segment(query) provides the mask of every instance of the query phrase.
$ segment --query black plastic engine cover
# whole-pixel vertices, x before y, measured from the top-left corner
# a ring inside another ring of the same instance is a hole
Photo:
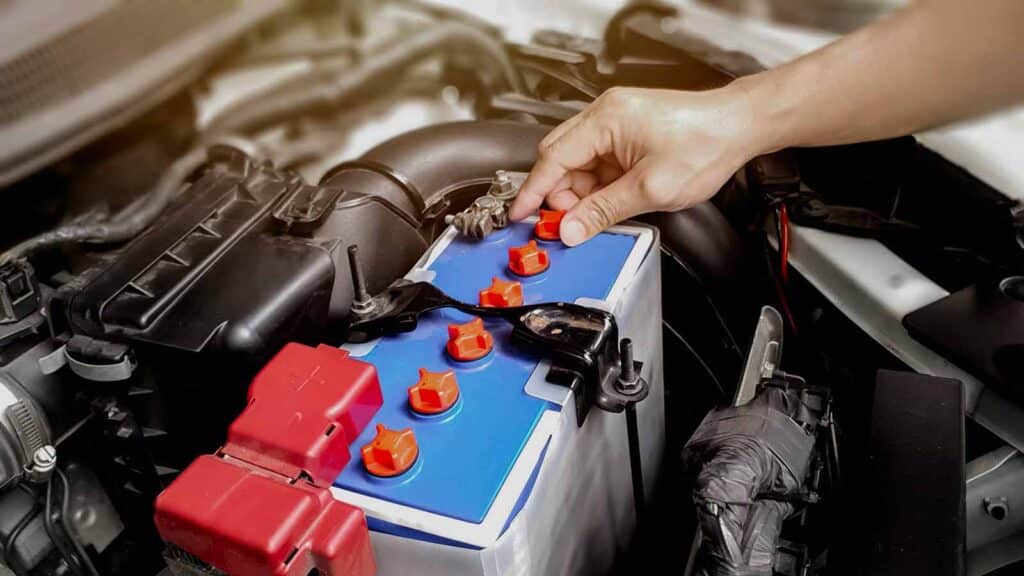
[[[109,266],[95,271],[86,285],[66,299],[67,320],[72,332],[113,340],[142,343],[193,352],[209,349],[261,356],[269,355],[287,339],[306,336],[323,328],[336,271],[331,254],[339,241],[305,239],[276,233],[272,210],[305,186],[299,178],[243,161],[233,169],[212,169],[195,182],[180,203],[152,229],[128,246]]]
[[[311,186],[297,175],[255,162],[237,150],[220,147],[209,150],[210,163],[149,230],[117,252],[96,256],[98,263],[62,286],[49,302],[47,317],[58,340],[83,336],[128,347],[124,357],[134,368],[129,377],[113,382],[95,382],[86,390],[101,396],[94,404],[103,418],[111,406],[131,415],[143,434],[121,439],[112,420],[105,453],[120,454],[119,449],[154,464],[129,468],[154,472],[138,479],[130,474],[115,481],[138,487],[144,479],[143,495],[159,490],[161,478],[172,476],[199,453],[217,448],[231,419],[244,407],[248,381],[285,342],[331,342],[333,322],[348,313],[350,277],[336,262],[345,260],[343,247],[355,242],[366,244],[367,279],[375,285],[386,284],[398,276],[391,268],[410,266],[427,245],[409,220],[357,191],[337,186]],[[65,353],[86,364],[108,364],[112,359],[68,345]],[[124,508],[150,505],[148,495]],[[372,242],[383,236],[390,242]]]

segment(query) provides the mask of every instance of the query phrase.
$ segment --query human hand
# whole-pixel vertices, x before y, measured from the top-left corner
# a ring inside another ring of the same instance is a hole
[[[551,208],[568,211],[560,225],[561,240],[569,246],[581,243],[614,224],[644,212],[680,210],[710,198],[748,160],[759,153],[751,104],[742,88],[727,87],[704,92],[619,88],[609,89],[582,112],[554,129],[539,145],[539,157],[510,210],[511,219],[519,220],[535,212],[545,200]]]

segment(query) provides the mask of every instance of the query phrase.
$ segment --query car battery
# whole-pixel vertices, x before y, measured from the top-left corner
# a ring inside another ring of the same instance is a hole
[[[513,346],[504,321],[476,318],[450,308],[424,313],[413,331],[345,347],[352,357],[375,366],[384,400],[380,409],[349,447],[348,461],[330,489],[334,499],[364,510],[379,575],[433,575],[580,574],[605,573],[628,544],[635,524],[626,416],[593,408],[580,423],[570,389],[547,381],[549,361]],[[659,249],[657,229],[632,224],[616,226],[577,247],[568,248],[537,219],[512,224],[477,241],[448,228],[405,278],[430,282],[454,298],[471,304],[500,305],[571,302],[613,313],[622,336],[632,339],[636,358],[643,362],[641,375],[650,385],[649,396],[637,406],[640,451],[645,491],[649,495],[660,465],[664,436]]]
[[[574,248],[562,245],[550,218],[513,224],[476,241],[448,229],[407,275],[409,281],[428,282],[464,303],[503,307],[553,302],[573,303],[610,312],[642,364],[640,375],[648,384],[647,395],[636,407],[639,473],[635,486],[627,428],[628,412],[582,411],[572,389],[549,381],[549,355],[516,347],[506,321],[478,318],[446,307],[421,314],[411,331],[339,348],[288,343],[253,379],[246,407],[230,427],[225,444],[214,454],[197,458],[156,500],[155,524],[169,547],[166,557],[175,574],[216,573],[275,576],[468,575],[541,575],[606,573],[630,541],[636,518],[635,493],[650,493],[659,467],[664,439],[659,250],[656,229],[635,225],[617,226]],[[567,332],[586,319],[563,320]]]

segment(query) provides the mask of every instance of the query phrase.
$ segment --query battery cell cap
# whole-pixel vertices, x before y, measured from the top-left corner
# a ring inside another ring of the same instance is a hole
[[[457,361],[472,361],[482,358],[490,352],[493,346],[493,337],[485,328],[482,319],[478,317],[464,324],[452,324],[448,326],[449,340],[446,347],[448,354]]]
[[[542,240],[552,241],[560,239],[560,224],[566,212],[563,210],[549,210],[541,209],[539,212],[539,219],[536,223],[534,229],[536,237]]]
[[[508,268],[514,273],[520,276],[532,276],[541,273],[548,269],[550,262],[547,251],[538,247],[536,241],[530,240],[526,245],[517,247],[510,248],[508,252],[509,256]]]
[[[491,286],[479,292],[479,305],[485,307],[508,307],[521,306],[523,303],[523,293],[521,283],[516,281],[504,281],[494,276]]]
[[[431,372],[422,368],[419,371],[419,379],[417,383],[408,389],[410,407],[415,412],[421,414],[438,414],[447,410],[453,406],[458,399],[460,393],[455,374],[452,370],[441,372]]]
[[[392,477],[403,473],[413,466],[418,456],[418,446],[412,429],[392,430],[387,428],[382,424],[377,424],[375,438],[363,447],[361,451],[365,467],[370,474],[382,477]]]

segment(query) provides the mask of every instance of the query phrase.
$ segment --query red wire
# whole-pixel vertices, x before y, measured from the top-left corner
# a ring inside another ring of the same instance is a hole
[[[786,293],[785,286],[788,282],[788,263],[790,244],[790,226],[787,208],[784,204],[780,204],[777,213],[777,220],[779,240],[779,249],[780,257],[779,276],[772,279],[785,317],[789,324],[795,336],[798,332],[794,315],[790,307]]]
[[[788,262],[790,246],[790,226],[787,208],[785,204],[781,204],[778,211],[779,219],[779,241],[780,263],[780,274],[783,284],[788,284]]]
[[[798,334],[798,329],[796,323],[795,318],[789,305],[785,290],[779,278],[773,278],[773,282],[786,320],[787,320],[794,335]]]

